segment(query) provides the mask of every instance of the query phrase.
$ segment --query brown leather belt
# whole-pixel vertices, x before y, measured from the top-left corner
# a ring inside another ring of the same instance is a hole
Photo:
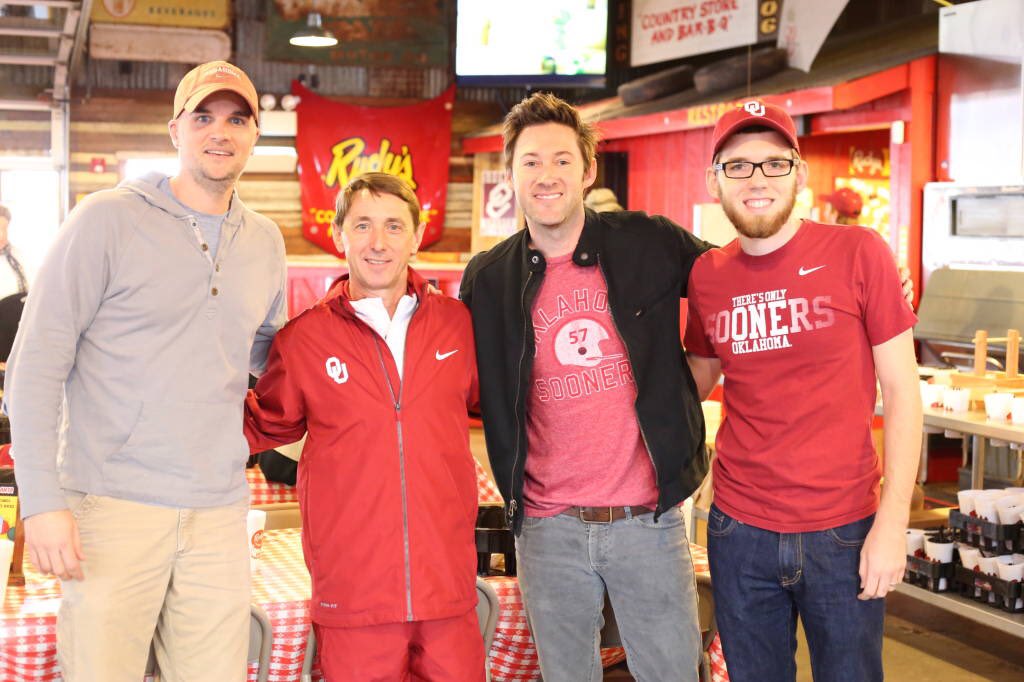
[[[560,513],[575,517],[586,523],[608,524],[614,521],[626,518],[628,509],[631,517],[653,512],[655,510],[642,506],[610,507],[584,507],[572,506]]]

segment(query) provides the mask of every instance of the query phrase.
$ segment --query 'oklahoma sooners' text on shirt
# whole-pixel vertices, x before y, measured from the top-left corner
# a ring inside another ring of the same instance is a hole
[[[686,348],[697,355],[720,358],[725,379],[724,394],[726,416],[717,435],[714,475],[715,502],[725,513],[753,526],[779,532],[807,532],[836,527],[868,516],[877,508],[880,474],[879,461],[873,449],[870,430],[876,394],[872,348],[913,327],[917,319],[904,299],[893,255],[878,234],[861,227],[829,226],[805,221],[790,242],[763,257],[744,254],[737,241],[703,254],[690,273]]]
[[[614,326],[608,305],[607,286],[598,266],[582,267],[572,262],[571,255],[547,259],[545,275],[532,312],[536,348],[527,407],[528,454],[525,467],[524,496],[528,516],[552,516],[571,506],[656,506],[657,496],[653,466],[641,436],[634,406],[637,392],[626,348]]]

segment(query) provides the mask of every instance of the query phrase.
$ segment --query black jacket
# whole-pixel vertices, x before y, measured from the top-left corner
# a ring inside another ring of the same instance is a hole
[[[595,213],[587,208],[585,224],[572,259],[579,266],[600,266],[607,284],[611,315],[628,352],[638,393],[635,405],[642,435],[654,463],[659,495],[656,516],[687,498],[701,482],[707,470],[704,423],[695,383],[686,363],[680,340],[680,298],[685,297],[690,270],[697,257],[711,246],[667,219],[638,212]],[[505,500],[509,525],[518,531],[522,517],[522,496],[526,449],[526,404],[535,349],[531,310],[547,265],[543,255],[530,247],[525,228],[490,250],[474,257],[465,270],[459,295],[472,312],[481,394],[481,406],[486,442],[497,485]]]

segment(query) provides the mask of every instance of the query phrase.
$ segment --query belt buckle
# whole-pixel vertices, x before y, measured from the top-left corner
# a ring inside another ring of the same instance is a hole
[[[606,508],[608,513],[607,520],[588,520],[584,518],[584,509],[589,509],[584,507],[578,507],[578,515],[581,521],[589,524],[610,525],[613,520],[613,507],[609,506]],[[596,508],[588,508],[591,509],[598,509]]]

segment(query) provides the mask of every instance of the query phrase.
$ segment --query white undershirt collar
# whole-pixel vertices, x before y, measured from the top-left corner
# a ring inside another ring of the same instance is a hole
[[[406,294],[399,299],[394,316],[390,316],[380,297],[370,297],[350,301],[357,317],[373,329],[386,343],[394,359],[400,378],[403,374],[405,342],[409,323],[418,305],[418,300],[416,296]]]

